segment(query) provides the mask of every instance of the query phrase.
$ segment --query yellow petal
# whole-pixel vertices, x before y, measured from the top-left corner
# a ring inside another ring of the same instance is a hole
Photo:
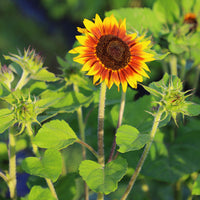
[[[100,31],[102,35],[103,33],[103,23],[101,19],[98,14],[96,14],[95,18],[95,22],[96,28],[97,26]]]
[[[100,75],[96,74],[98,75],[94,75],[93,78],[93,84],[96,84],[99,79],[100,79]]]
[[[137,36],[137,33],[134,33],[130,34],[130,35],[133,41]]]
[[[121,38],[123,38],[126,34],[126,19],[125,19],[120,23],[119,28],[118,36]]]
[[[127,78],[127,80],[129,84],[132,88],[137,88],[137,82],[135,77],[134,76],[128,75]]]
[[[88,31],[84,28],[77,27],[77,31],[80,33],[86,33]]]
[[[68,53],[75,54],[79,53],[76,51],[76,48],[69,50]]]
[[[93,29],[96,27],[94,23],[91,21],[87,19],[83,19],[85,20],[83,22],[86,28],[89,32],[92,32],[92,28]]]
[[[76,38],[79,42],[80,44],[85,45],[86,45],[86,43],[87,37],[85,36],[80,35],[76,36]]]
[[[73,58],[74,61],[80,63],[81,64],[85,64],[85,62],[86,58],[81,56],[81,55],[78,56]]]
[[[99,65],[97,61],[95,64],[94,62],[87,74],[88,75],[95,75],[96,74],[102,69],[100,63]]]
[[[146,63],[142,62],[140,63],[142,68],[145,69],[145,70],[150,72],[150,70],[148,66],[147,67]]]

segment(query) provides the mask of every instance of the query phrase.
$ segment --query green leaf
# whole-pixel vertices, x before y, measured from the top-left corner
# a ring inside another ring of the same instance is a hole
[[[127,29],[131,30],[135,30],[139,31],[140,34],[145,31],[149,30],[155,34],[158,34],[162,28],[160,23],[155,14],[151,9],[147,8],[122,8],[120,9],[112,10],[108,12],[106,12],[106,16],[109,16],[113,14],[118,20],[126,18]]]
[[[185,102],[183,107],[182,108],[183,111],[185,115],[192,116],[196,116],[200,114],[200,105],[190,102],[186,101],[188,102]]]
[[[193,186],[192,191],[192,195],[200,195],[200,176],[199,174]]]
[[[38,132],[33,141],[36,145],[42,148],[48,148],[61,149],[65,148],[70,145],[74,143],[77,139],[77,137],[73,130],[70,127],[64,120],[54,120],[44,124],[40,130]]]
[[[30,93],[33,95],[38,96],[40,95],[38,94],[40,94],[45,90],[47,89],[47,84],[46,83],[41,81],[37,81],[37,82],[32,83],[30,87],[28,88]]]
[[[62,158],[60,152],[54,149],[49,149],[45,151],[44,155],[41,160],[39,158],[35,157],[28,157],[23,160],[22,164],[22,168],[28,173],[32,175],[39,176],[44,178],[48,178],[52,180],[54,182],[57,180],[62,171]]]
[[[48,70],[44,68],[43,67],[40,71],[35,74],[32,74],[31,77],[32,79],[37,80],[50,82],[51,81],[56,81],[60,79],[56,77],[55,77],[54,73],[48,71]]]
[[[96,192],[105,193],[103,194],[108,194],[116,190],[117,188],[118,183],[122,178],[125,174],[127,170],[127,164],[126,160],[120,157],[115,160],[108,163],[103,167],[99,164],[93,161],[89,160],[82,161],[80,165],[79,170],[80,174],[82,177],[86,182],[90,188],[91,189]]]
[[[89,96],[86,96],[81,93],[77,92],[59,92],[47,90],[48,91],[46,91],[40,95],[41,98],[42,99],[35,103],[40,107],[41,107],[45,109],[45,113],[41,114],[43,115],[38,116],[38,121],[41,122],[54,116],[58,114],[59,113],[66,113],[75,112],[80,106],[87,107],[92,103],[94,98],[93,95]],[[47,107],[49,107],[50,108],[46,110]]]
[[[2,133],[11,126],[15,123],[15,117],[13,113],[14,112],[8,109],[0,109],[0,133]]]
[[[193,7],[194,13],[196,13],[198,15],[200,8],[200,0],[196,0],[194,6]]]
[[[148,134],[140,134],[138,130],[135,128],[131,126],[127,125],[123,125],[119,127],[116,134],[116,142],[119,147],[120,147],[118,151],[122,153],[129,152],[127,151],[132,151],[141,149],[144,145],[150,141],[150,135]]]
[[[178,4],[173,0],[164,0],[166,1],[160,0],[158,0],[154,3],[153,10],[157,17],[160,22],[165,23],[172,23],[177,19],[179,18],[180,14],[180,12]]]
[[[181,0],[181,4],[183,9],[185,13],[187,13],[191,12],[191,8],[192,8],[194,4],[194,0]]]
[[[60,178],[59,179],[56,183],[55,187],[57,195],[58,195],[59,199],[69,199],[69,200],[74,198],[74,197],[78,192],[76,188],[77,177],[79,176],[78,173],[69,173],[69,171],[67,171],[67,175],[64,176]]]
[[[43,188],[40,186],[33,186],[31,189],[31,190],[28,196],[27,200],[39,200],[37,199],[42,200],[55,200],[57,199],[53,197],[52,194],[48,188]]]
[[[6,96],[10,94],[10,91],[6,84],[2,83],[0,83],[0,97],[2,97]]]
[[[186,126],[180,127],[177,134],[178,136],[173,143],[164,143],[164,136],[161,141],[156,139],[152,145],[149,156],[147,158],[143,167],[142,174],[153,178],[158,180],[172,183],[178,180],[185,175],[195,172],[200,170],[200,151],[199,147],[200,145],[199,122],[197,119],[196,125],[193,123]],[[130,159],[138,158],[138,155],[132,154]],[[139,160],[135,160],[135,164],[131,163],[131,165],[135,166]],[[170,132],[168,128],[166,133],[162,133],[163,136]],[[199,129],[194,131],[193,127],[194,126]],[[136,151],[132,153],[138,153]]]

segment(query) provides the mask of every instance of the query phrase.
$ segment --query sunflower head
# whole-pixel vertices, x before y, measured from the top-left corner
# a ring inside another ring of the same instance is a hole
[[[185,24],[189,24],[190,26],[190,31],[195,31],[198,25],[198,23],[196,15],[193,13],[187,13],[184,17],[184,22]]]
[[[81,45],[71,50],[70,49],[70,53],[79,53],[79,55],[73,59],[74,61],[83,64],[82,71],[87,71],[87,75],[93,76],[93,83],[97,84],[105,81],[108,88],[111,88],[114,83],[118,88],[121,83],[124,92],[126,91],[128,83],[132,88],[137,88],[137,82],[143,82],[143,76],[148,77],[145,71],[150,71],[148,67],[145,63],[146,62],[154,60],[153,55],[144,51],[146,49],[148,49],[148,45],[150,44],[150,40],[142,41],[143,37],[137,37],[137,33],[129,34],[126,33],[126,20],[118,22],[114,16],[107,17],[102,21],[97,13],[93,22],[84,18],[83,22],[86,28],[78,28],[78,31],[83,34],[76,37]]]

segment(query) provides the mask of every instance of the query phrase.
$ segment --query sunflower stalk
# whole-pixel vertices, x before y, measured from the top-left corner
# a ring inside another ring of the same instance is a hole
[[[194,94],[197,90],[199,81],[200,71],[200,66],[199,64],[196,68],[196,73],[194,81],[193,90],[194,88]]]
[[[14,129],[12,126],[9,130],[9,174],[8,185],[10,193],[10,197],[12,200],[16,200],[17,198],[16,183],[17,185],[16,172],[16,151],[15,147],[16,145]]]
[[[150,135],[151,140],[149,141],[151,142],[147,143],[141,157],[133,174],[125,191],[121,199],[122,200],[126,200],[132,188],[133,187],[136,180],[141,170],[145,160],[148,154],[154,138],[160,121],[161,117],[163,113],[163,111],[160,106],[154,118],[154,120],[152,128]]]
[[[32,128],[30,123],[28,123],[26,127],[28,132],[28,134],[30,138],[34,154],[38,157],[40,157],[40,153],[38,149],[37,145],[33,144],[33,133]],[[51,180],[47,178],[45,178],[45,180],[51,192],[53,197],[57,200],[58,200],[58,198],[53,184]]]
[[[82,107],[80,106],[77,110],[77,115],[79,128],[81,140],[85,143],[85,125],[83,121]],[[85,181],[84,184],[84,192],[85,200],[89,200],[89,190],[87,185]],[[86,150],[85,146],[82,145],[82,159],[85,160],[86,160]],[[77,85],[75,84],[73,84],[73,87],[75,92],[79,92],[79,89]]]
[[[170,64],[169,62],[171,70],[171,75],[173,75],[178,76],[177,67],[177,57],[175,55],[171,55],[170,58]]]
[[[104,118],[105,108],[106,90],[106,85],[105,81],[101,83],[100,97],[99,102],[98,120],[98,156],[99,154],[98,160],[98,162],[103,168],[105,164],[104,149]],[[97,200],[102,200],[104,199],[104,195],[102,193],[98,193]]]
[[[121,100],[119,114],[118,121],[116,129],[117,132],[117,129],[121,126],[124,112],[125,104],[126,96],[126,92],[122,91]],[[116,147],[116,132],[115,134],[112,147],[108,162],[112,161]]]

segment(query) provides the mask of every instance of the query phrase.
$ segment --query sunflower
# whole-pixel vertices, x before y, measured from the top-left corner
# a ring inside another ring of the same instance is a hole
[[[106,85],[110,89],[114,83],[119,88],[120,82],[125,93],[128,84],[133,88],[137,88],[137,82],[143,82],[143,77],[149,77],[145,71],[150,71],[148,67],[145,63],[146,62],[154,60],[153,55],[144,51],[146,49],[147,49],[150,42],[149,40],[145,41],[139,41],[143,39],[143,36],[137,38],[137,33],[129,34],[126,33],[126,20],[118,22],[114,16],[107,17],[102,21],[97,13],[93,22],[87,19],[83,21],[85,28],[78,28],[78,30],[82,35],[75,36],[81,45],[69,51],[69,53],[79,53],[79,55],[73,60],[83,65],[82,71],[87,71],[87,75],[93,76],[93,83],[96,84],[100,83],[105,80]]]
[[[193,30],[195,31],[197,29],[198,23],[196,15],[193,13],[187,13],[184,17],[184,23],[189,24],[190,24],[190,31],[194,31]]]

